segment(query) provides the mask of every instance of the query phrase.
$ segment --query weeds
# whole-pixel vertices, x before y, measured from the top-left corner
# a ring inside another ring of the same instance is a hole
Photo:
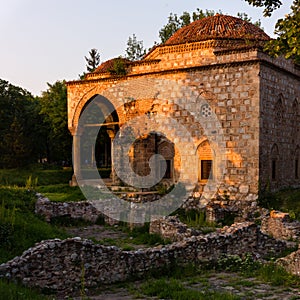
[[[175,279],[166,279],[162,278],[157,280],[151,280],[143,284],[140,289],[142,293],[148,296],[154,296],[160,299],[188,300],[236,300],[241,299],[236,296],[229,293],[221,293],[212,291],[204,290],[200,291],[185,287],[179,280]]]
[[[25,189],[30,190],[35,190],[37,186],[38,182],[38,178],[37,177],[34,179],[33,180],[32,175],[30,175],[26,181],[25,185]]]
[[[300,188],[296,189],[290,188],[284,189],[277,192],[271,192],[268,188],[262,189],[259,193],[258,204],[263,207],[270,209],[280,210],[284,212],[288,212],[293,220],[294,219],[300,220],[300,209],[299,204],[300,192]]]
[[[53,299],[46,296],[42,295],[38,292],[37,291],[30,288],[26,288],[18,284],[8,282],[5,280],[0,280],[0,291],[1,291],[0,295],[0,299],[5,300],[44,300],[49,299],[47,300]]]
[[[67,236],[60,230],[55,227],[50,225],[43,221],[37,216],[34,213],[34,205],[36,200],[35,193],[23,188],[0,187],[0,193],[2,200],[0,208],[0,241],[0,263],[4,262],[20,254],[27,249],[32,246],[37,242],[46,239],[59,237],[63,238]]]
[[[190,227],[196,228],[197,229],[201,229],[203,228],[208,232],[214,231],[216,224],[215,223],[207,222],[206,219],[206,215],[204,211],[192,210],[186,211],[182,209],[178,209],[171,215],[178,215],[180,221],[186,224]]]

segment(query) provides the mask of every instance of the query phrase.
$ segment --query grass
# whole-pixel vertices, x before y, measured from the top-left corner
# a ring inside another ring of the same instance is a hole
[[[38,186],[52,185],[56,184],[60,184],[64,182],[67,184],[71,178],[73,173],[71,169],[61,170],[55,170],[33,169],[0,169],[0,185],[5,186],[15,186],[24,187],[27,180],[31,176],[33,180],[37,178],[37,182]]]
[[[68,182],[72,174],[72,170],[47,170],[40,168],[33,168],[28,170],[0,170],[0,264],[18,255],[41,240],[55,238],[65,238],[67,234],[54,224],[49,224],[34,214],[34,206],[36,199],[33,189],[43,194],[53,201],[70,201],[85,200],[79,188],[69,187]],[[254,283],[246,278],[254,277],[260,282],[283,287],[298,287],[300,283],[300,278],[289,274],[283,269],[272,262],[265,264],[255,262],[245,255],[244,259],[236,257],[229,257],[220,259],[217,264],[204,269],[194,265],[182,266],[172,266],[163,270],[153,270],[146,281],[141,284],[140,293],[149,296],[154,296],[160,299],[216,299],[241,299],[227,292],[216,292],[209,289],[210,285],[206,277],[218,270],[239,274],[239,279],[231,284],[240,286],[251,287]],[[129,236],[121,242],[114,239],[106,239],[101,242],[110,245],[120,243],[120,248],[127,250],[132,250],[134,245],[144,244],[150,246],[168,243],[159,236],[149,234],[147,226],[135,228],[131,230],[126,226],[118,226]],[[300,209],[299,204],[300,190],[286,189],[270,196],[264,203],[271,208],[278,209],[294,213],[295,217],[300,219]],[[29,299],[50,299],[39,294],[35,291],[0,279],[0,299]],[[185,215],[179,211],[179,218],[191,227],[200,228],[208,227],[214,229],[215,225],[205,222],[205,214],[192,211]],[[200,283],[202,287],[202,291],[186,286]]]
[[[47,300],[54,299],[47,296],[42,295],[37,291],[33,289],[27,288],[24,287],[18,284],[14,283],[7,282],[6,280],[0,280],[0,300],[44,300],[49,299]]]
[[[274,193],[270,192],[267,190],[261,192],[259,196],[259,204],[263,207],[270,209],[280,210],[284,212],[288,212],[292,218],[294,218],[298,220],[300,220],[300,208],[299,204],[300,194],[300,189],[287,188]]]
[[[189,227],[190,227],[204,231],[206,231],[203,233],[208,233],[214,231],[216,226],[216,224],[215,223],[207,222],[205,212],[203,211],[192,210],[186,211],[180,208],[175,211],[172,215],[176,215],[179,217],[180,221],[184,223]]]
[[[242,298],[236,296],[229,293],[222,293],[214,291],[202,290],[201,291],[192,289],[185,286],[177,279],[169,279],[161,278],[163,279],[151,280],[143,284],[140,288],[141,292],[145,295],[158,297],[158,299],[190,300],[237,300]]]
[[[35,193],[24,188],[16,187],[0,187],[1,202],[0,203],[0,263],[4,262],[20,254],[27,249],[42,240],[54,238],[65,238],[66,234],[58,228],[47,223],[34,214],[34,205],[36,200]]]
[[[81,201],[86,200],[79,187],[72,187],[67,184],[62,183],[60,184],[53,185],[55,184],[53,184],[45,186],[37,186],[36,191],[42,194],[50,200],[54,202],[62,202]]]
[[[145,224],[144,226],[139,227],[135,227],[131,230],[126,224],[122,224],[116,230],[120,230],[128,236],[122,239],[118,238],[104,238],[100,240],[96,240],[93,238],[89,238],[96,243],[108,246],[116,246],[123,250],[128,251],[135,249],[134,245],[152,246],[163,245],[170,243],[170,240],[163,239],[160,235],[156,234],[149,234],[149,224]],[[109,227],[110,230],[115,227]]]

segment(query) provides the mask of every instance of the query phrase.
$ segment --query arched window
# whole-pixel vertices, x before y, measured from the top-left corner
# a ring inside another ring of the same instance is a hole
[[[293,114],[295,114],[297,116],[299,113],[299,104],[297,99],[298,98],[294,99],[293,104],[292,108],[293,106]]]
[[[299,179],[300,175],[299,168],[300,150],[300,148],[298,145],[295,152],[294,161],[294,171],[295,179]]]
[[[278,146],[275,144],[274,144],[271,150],[271,177],[272,181],[276,181],[278,176],[278,167],[279,153]]]
[[[201,181],[205,181],[209,179],[213,178],[214,158],[213,150],[212,150],[210,145],[208,141],[206,140],[200,144],[197,150],[198,155],[199,159],[199,165],[198,169],[199,171],[198,176],[198,180]]]
[[[283,102],[284,104],[283,97],[281,94],[275,105],[275,112],[276,122],[278,123],[282,123],[284,114],[284,107]]]
[[[174,157],[175,155],[174,144],[169,141],[164,141],[158,145],[158,154],[162,155],[164,157],[166,165],[166,169],[164,174],[162,174],[162,171],[160,171],[162,178],[169,179],[173,178],[174,168]],[[162,169],[162,167],[159,168]]]

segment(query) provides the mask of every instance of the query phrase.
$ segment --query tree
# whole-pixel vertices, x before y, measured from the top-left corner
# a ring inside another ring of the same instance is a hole
[[[100,62],[100,54],[99,54],[97,49],[93,48],[89,51],[89,57],[84,56],[87,63],[86,66],[88,72],[93,72],[99,66]]]
[[[264,16],[271,16],[272,12],[276,9],[280,7],[282,4],[283,3],[279,0],[244,0],[247,2],[251,5],[257,7],[264,7]]]
[[[41,118],[39,114],[39,105],[37,100],[27,91],[19,87],[13,85],[4,80],[0,80],[0,137],[1,141],[0,146],[0,167],[10,168],[13,167],[23,167],[30,163],[37,161],[40,156],[43,152],[43,145],[42,141],[43,137],[37,129],[37,124],[41,124]]]
[[[124,59],[121,56],[113,60],[113,64],[109,71],[111,75],[126,75],[127,73],[126,67]]]
[[[265,50],[267,50],[269,54],[275,56],[283,55],[287,59],[291,58],[296,62],[294,63],[300,64],[300,30],[299,26],[300,22],[300,0],[295,0],[291,7],[291,13],[287,15],[284,19],[279,19],[275,26],[275,33],[279,36],[274,40],[272,40],[266,45]]]
[[[197,8],[192,14],[185,12],[180,16],[179,17],[175,14],[170,13],[168,20],[168,22],[159,32],[159,36],[161,40],[162,43],[164,43],[179,29],[189,24],[193,21],[199,20],[204,18],[207,17],[215,15],[217,13],[222,14],[222,12],[220,11],[216,12],[213,10],[208,10],[204,11],[201,9]],[[245,13],[238,13],[237,16],[246,21],[251,22],[257,26],[261,27],[261,23],[260,20],[253,22],[252,22],[252,18],[250,17]]]
[[[177,30],[191,23],[191,21],[195,21],[206,17],[215,15],[217,13],[216,12],[212,10],[208,10],[204,11],[198,8],[197,9],[197,10],[191,14],[187,12],[183,12],[181,16],[178,17],[177,14],[172,14],[171,12],[168,18],[168,22],[159,32],[159,36],[161,40],[161,43],[165,43]]]
[[[138,41],[135,34],[133,34],[133,36],[128,38],[127,45],[126,53],[125,57],[130,60],[132,61],[136,61],[139,60],[145,55],[146,51],[143,46],[143,41]]]
[[[39,98],[41,106],[41,111],[39,112],[43,115],[44,121],[44,125],[48,127],[47,140],[46,144],[47,148],[47,161],[60,163],[63,161],[71,161],[72,147],[72,137],[68,129],[67,120],[67,89],[65,81],[57,81],[53,84],[47,83],[49,88],[43,92],[41,97]]]
[[[251,17],[248,16],[248,14],[239,12],[237,13],[237,17],[238,17],[243,20],[249,22],[251,22],[252,23],[258,27],[259,27],[263,29],[261,25],[261,21],[260,20],[253,22]]]

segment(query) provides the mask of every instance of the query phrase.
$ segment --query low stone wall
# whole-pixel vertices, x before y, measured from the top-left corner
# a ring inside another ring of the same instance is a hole
[[[300,247],[299,250],[298,250],[283,258],[278,259],[276,262],[278,264],[283,267],[286,271],[295,275],[300,276]]]
[[[65,203],[57,202],[53,202],[48,199],[40,194],[37,194],[37,201],[35,207],[35,213],[44,217],[47,222],[50,222],[52,218],[67,216],[74,219],[78,219],[80,218],[90,222],[95,223],[101,214],[93,205],[93,204],[88,201],[72,202],[63,202]]]
[[[258,227],[253,223],[246,222],[224,228],[221,232],[187,238],[182,241],[161,247],[151,248],[135,251],[122,251],[116,247],[108,247],[95,244],[91,241],[74,238],[63,240],[55,239],[41,242],[26,251],[20,256],[0,266],[0,278],[6,278],[20,281],[27,285],[45,289],[65,295],[71,294],[80,288],[84,282],[85,289],[105,284],[127,280],[133,276],[141,277],[152,269],[160,269],[176,262],[177,264],[194,263],[199,264],[204,262],[217,260],[221,255],[228,254],[245,255],[245,253],[251,253],[257,257],[280,252],[286,248],[286,243],[269,237],[261,233]]]
[[[190,228],[185,224],[181,222],[177,216],[168,216],[163,218],[154,220],[155,221],[151,221],[150,225],[149,232],[153,234],[158,234],[165,239],[169,239],[173,242],[178,241],[180,241],[188,237],[201,235],[202,233],[201,231]]]
[[[271,211],[268,217],[262,218],[261,231],[274,237],[275,238],[285,240],[292,240],[300,242],[300,222],[298,221],[292,221],[289,216],[289,214],[276,211]]]

